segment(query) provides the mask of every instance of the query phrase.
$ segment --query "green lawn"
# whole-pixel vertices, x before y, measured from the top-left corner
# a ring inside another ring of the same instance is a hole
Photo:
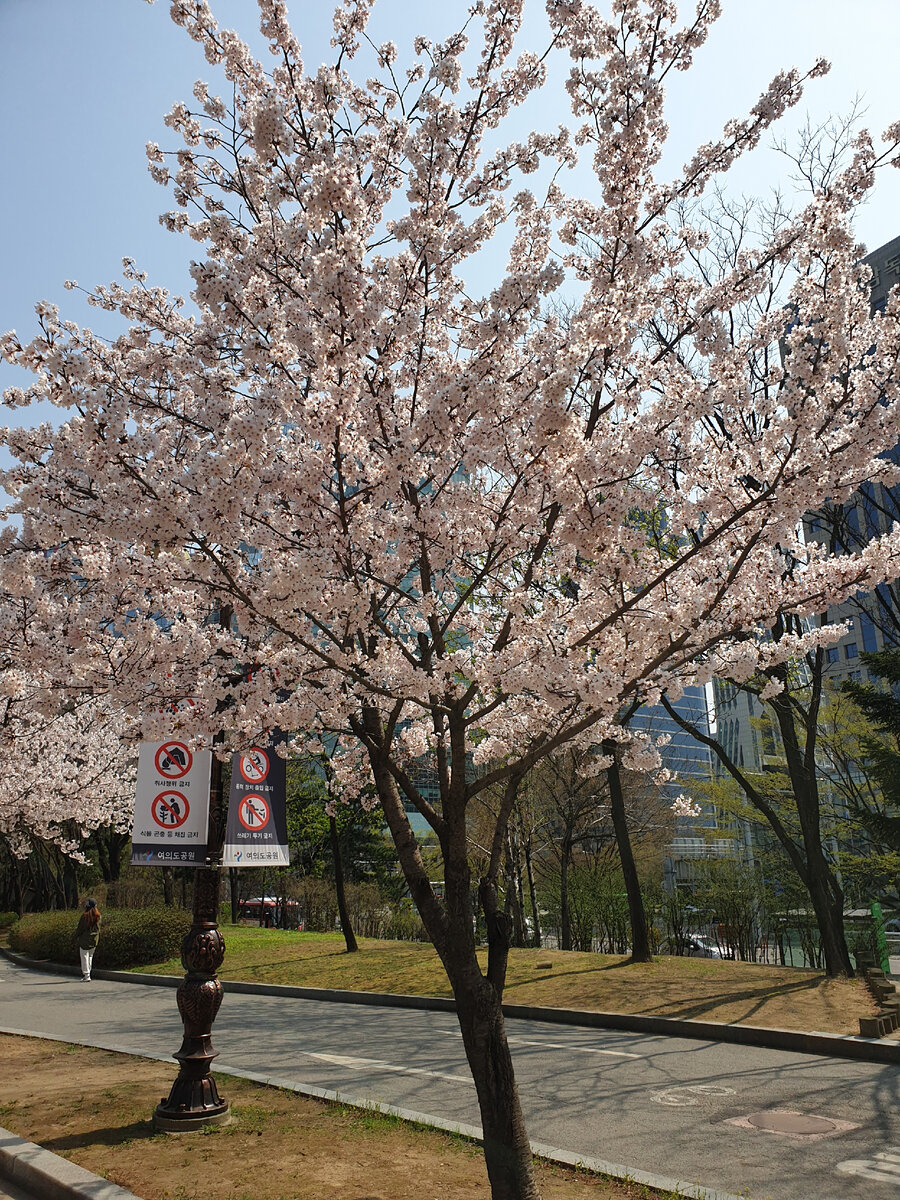
[[[600,954],[539,950],[511,950],[505,997],[506,1002],[597,1011],[624,1012],[841,1033],[858,1033],[858,1018],[876,1011],[871,998],[860,981],[828,980],[821,972],[706,959],[660,957],[651,964],[629,964],[624,958]],[[436,953],[429,944],[360,939],[360,953],[347,955],[341,934],[296,933],[250,927],[223,925],[227,953],[220,975],[224,979],[400,994],[451,996],[450,988]],[[178,959],[137,968],[152,973],[181,974],[183,969]]]

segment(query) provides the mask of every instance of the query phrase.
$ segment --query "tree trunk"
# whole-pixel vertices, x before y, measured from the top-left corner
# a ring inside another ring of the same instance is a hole
[[[346,952],[351,953],[358,951],[358,946],[353,929],[346,900],[343,869],[337,828],[335,817],[329,816],[329,823],[330,840],[334,866],[335,885],[340,923],[346,946]]]
[[[627,898],[631,935],[631,962],[652,962],[648,925],[629,833],[619,766],[615,756],[615,743],[604,742],[604,754],[612,755],[613,760],[606,772],[610,796],[612,819]]]
[[[62,869],[65,903],[65,908],[79,908],[79,901],[77,871],[74,861],[66,856]]]
[[[21,918],[24,914],[24,889],[22,879],[22,871],[21,864],[18,858],[14,858],[14,873],[16,889],[18,914]]]
[[[365,737],[379,798],[409,889],[429,936],[440,957],[453,990],[463,1042],[479,1102],[484,1141],[483,1146],[492,1200],[540,1200],[531,1150],[520,1105],[501,1007],[508,940],[508,921],[497,909],[495,888],[484,889],[488,902],[482,901],[488,928],[489,957],[487,978],[481,971],[476,952],[471,880],[468,862],[465,815],[465,766],[464,731],[459,721],[453,775],[440,814],[432,817],[444,852],[445,888],[443,903],[435,895],[387,760],[387,747],[379,713],[369,707],[353,728]]]
[[[561,847],[560,874],[560,946],[561,950],[572,950],[571,922],[568,893],[568,873],[571,854],[571,845],[567,831],[563,839]]]
[[[540,948],[542,944],[541,929],[538,909],[530,843],[526,842],[524,852],[526,871],[533,922],[532,942],[533,948]]]
[[[92,839],[96,849],[98,858],[98,865],[100,869],[102,879],[107,883],[111,882],[109,856],[107,850],[107,845],[100,829],[98,828],[93,831]]]
[[[161,866],[164,902],[167,907],[174,907],[175,895],[173,869],[169,866]]]
[[[539,1200],[540,1195],[534,1175],[532,1154],[518,1098],[512,1062],[506,1036],[500,997],[476,967],[474,972],[460,963],[458,972],[453,964],[447,967],[453,985],[460,1028],[480,1107],[485,1161],[491,1188],[491,1200]]]
[[[237,926],[239,919],[239,914],[240,910],[239,901],[239,889],[238,868],[230,867],[228,873],[230,894],[231,914],[232,924]]]
[[[506,908],[512,923],[512,944],[518,948],[524,948],[526,944],[524,917],[524,908],[521,891],[521,871],[519,865],[517,847],[508,833],[506,840],[505,856],[507,881],[506,898]]]
[[[804,879],[816,918],[827,976],[853,976],[854,972],[846,942],[843,923],[843,892],[822,847],[821,810],[814,755],[816,728],[806,728],[806,744],[801,750],[794,715],[785,691],[770,701],[776,715],[785,753],[785,758],[802,834],[806,870]]]
[[[807,886],[818,927],[826,974],[830,976],[844,975],[853,978],[854,972],[846,942],[843,923],[843,894],[835,876],[823,853],[807,855],[808,880]]]
[[[110,877],[110,882],[118,882],[121,877],[122,859],[124,851],[128,844],[129,838],[128,834],[113,832],[110,839],[109,863]]]

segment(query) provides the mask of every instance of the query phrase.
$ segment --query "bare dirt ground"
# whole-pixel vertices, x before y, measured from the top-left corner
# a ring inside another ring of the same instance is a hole
[[[858,1019],[877,1011],[872,997],[861,980],[827,979],[822,971],[721,960],[661,956],[649,964],[631,964],[624,957],[567,951],[516,949],[511,950],[504,998],[507,1003],[638,1014],[843,1034],[858,1034]],[[430,944],[359,939],[360,952],[348,956],[341,936],[285,932],[225,925],[226,955],[220,974],[225,979],[378,992],[448,996],[450,985]],[[182,975],[183,967],[175,960],[140,969]]]
[[[489,1200],[489,1190],[480,1147],[441,1133],[412,1126],[390,1117],[322,1102],[228,1077],[218,1077],[219,1090],[232,1103],[233,1123],[193,1134],[155,1133],[149,1120],[156,1103],[167,1093],[175,1073],[174,1066],[62,1043],[0,1035],[0,1125],[150,1200],[384,1200]],[[544,1200],[633,1200],[662,1194],[573,1170],[538,1165]]]

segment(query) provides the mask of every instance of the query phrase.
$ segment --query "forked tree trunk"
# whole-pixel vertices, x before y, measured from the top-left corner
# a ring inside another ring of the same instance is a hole
[[[367,745],[378,795],[410,892],[429,937],[441,959],[453,991],[462,1039],[478,1098],[483,1133],[483,1147],[492,1200],[540,1200],[531,1149],[521,1110],[502,1012],[502,997],[509,943],[508,918],[497,910],[496,888],[487,888],[481,900],[488,926],[489,962],[487,976],[477,962],[471,877],[468,863],[465,818],[464,755],[460,755],[459,782],[451,785],[440,815],[434,816],[444,858],[444,902],[434,894],[394,778],[388,766],[379,714],[370,708],[352,725]]]

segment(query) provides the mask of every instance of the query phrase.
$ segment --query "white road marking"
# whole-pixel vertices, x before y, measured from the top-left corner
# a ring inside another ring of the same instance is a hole
[[[376,1060],[365,1058],[312,1052],[303,1050],[304,1056],[344,1067],[353,1070],[377,1070],[442,1079],[450,1081],[472,1085],[472,1078],[460,1077],[451,1074],[387,1063],[381,1060]]]
[[[734,1089],[713,1085],[689,1085],[687,1086],[674,1086],[665,1090],[650,1092],[650,1098],[655,1102],[666,1106],[677,1107],[698,1106],[703,1096],[726,1096],[735,1094]]]
[[[643,1058],[640,1054],[567,1044],[555,1043],[539,1040],[531,1040],[522,1038],[508,1037],[508,1045],[530,1046],[549,1049],[567,1050],[573,1052],[585,1053],[630,1058]],[[451,1030],[438,1030],[439,1033],[460,1039],[462,1035],[459,1031]]]
[[[594,1054],[630,1058],[642,1058],[640,1054],[597,1048],[554,1043],[538,1040],[530,1040],[512,1037],[508,1039],[510,1045],[532,1046],[550,1049],[568,1050],[573,1052]]]
[[[856,1175],[872,1180],[900,1185],[900,1147],[890,1147],[885,1151],[877,1153],[870,1159],[862,1159],[846,1160],[836,1165],[836,1170],[843,1173]]]

